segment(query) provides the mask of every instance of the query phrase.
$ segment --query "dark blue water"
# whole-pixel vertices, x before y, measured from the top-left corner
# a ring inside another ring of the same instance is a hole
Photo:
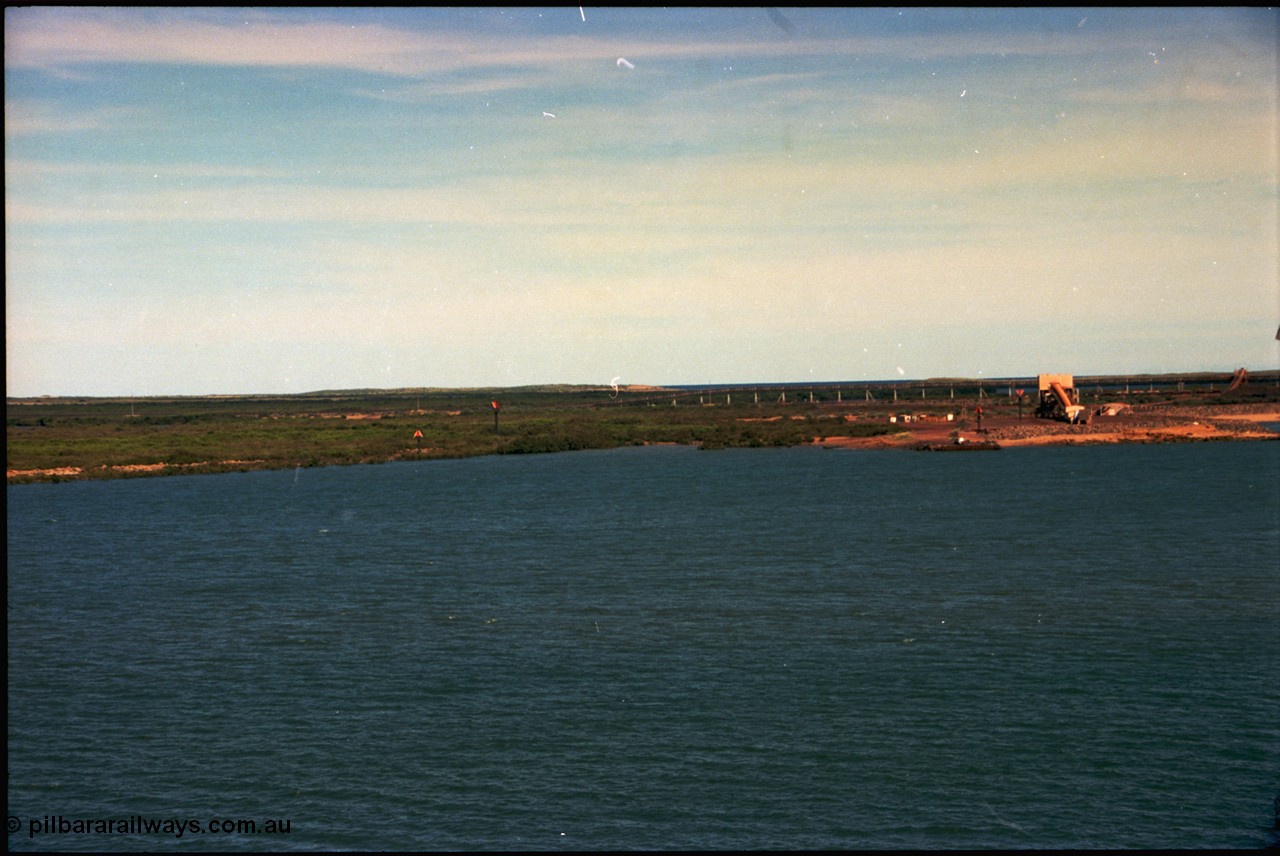
[[[710,452],[663,448],[7,488],[10,849],[586,849],[1250,847],[1276,842],[1274,807],[1280,780],[1280,443],[1019,449],[959,455],[795,449]],[[259,832],[105,831],[77,821],[254,820]],[[268,821],[288,822],[288,833],[264,833]]]

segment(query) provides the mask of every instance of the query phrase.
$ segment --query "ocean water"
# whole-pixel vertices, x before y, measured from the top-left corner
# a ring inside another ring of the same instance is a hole
[[[784,449],[707,452],[671,447],[204,476],[8,487],[8,843],[11,850],[1062,848],[1258,847],[1275,843],[1280,750],[1280,443],[1213,443],[1145,446],[1048,447],[961,454]]]

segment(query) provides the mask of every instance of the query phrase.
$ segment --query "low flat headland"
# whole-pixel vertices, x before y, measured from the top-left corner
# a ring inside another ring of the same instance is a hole
[[[1136,443],[1280,439],[1280,379],[1273,372],[1254,375],[1250,382],[1226,392],[1230,374],[1076,379],[1087,417],[1079,424],[1035,417],[1036,383],[947,379],[876,384],[750,385],[703,388],[552,386],[493,389],[418,389],[336,391],[280,396],[7,399],[6,457],[8,484],[18,483],[208,473],[594,449],[651,444],[686,444],[706,449],[810,445],[835,449],[939,449],[968,443],[978,448],[1004,448],[1037,444]]]

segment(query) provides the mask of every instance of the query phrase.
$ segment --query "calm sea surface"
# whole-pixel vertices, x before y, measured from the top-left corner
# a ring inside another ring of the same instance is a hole
[[[8,488],[8,804],[10,849],[585,849],[1254,847],[1273,844],[1280,766],[1280,442],[1011,449],[991,454],[655,448]],[[255,821],[259,832],[206,832],[212,820]],[[162,821],[200,822],[202,832],[139,831]]]

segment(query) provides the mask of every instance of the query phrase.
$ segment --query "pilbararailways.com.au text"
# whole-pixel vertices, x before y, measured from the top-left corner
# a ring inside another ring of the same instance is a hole
[[[111,818],[80,818],[57,815],[29,817],[24,824],[23,819],[15,816],[9,816],[7,825],[9,834],[20,832],[25,825],[28,839],[40,835],[170,835],[179,839],[188,834],[256,835],[261,834],[287,834],[291,832],[291,819],[206,819],[151,818],[136,815]]]

